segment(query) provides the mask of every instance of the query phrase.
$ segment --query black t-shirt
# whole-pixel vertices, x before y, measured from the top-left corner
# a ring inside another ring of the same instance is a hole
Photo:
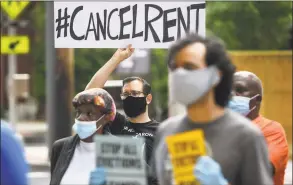
[[[120,135],[133,136],[133,139],[136,139],[138,137],[144,137],[145,139],[145,143],[144,147],[146,156],[146,163],[149,164],[149,161],[151,157],[153,146],[154,139],[156,131],[157,128],[159,124],[157,121],[153,120],[150,121],[145,123],[133,123],[128,120],[125,116],[117,112],[115,118],[113,122],[107,125],[106,125],[104,129],[108,130],[111,134],[119,136]]]

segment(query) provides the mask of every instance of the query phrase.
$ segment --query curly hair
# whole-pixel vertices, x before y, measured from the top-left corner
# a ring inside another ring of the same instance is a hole
[[[72,103],[74,107],[75,108],[83,104],[92,104],[98,108],[101,112],[103,114],[105,114],[109,121],[113,121],[115,117],[116,113],[116,106],[114,101],[112,97],[106,90],[99,88],[95,88],[87,90],[86,90],[79,93],[73,98]]]

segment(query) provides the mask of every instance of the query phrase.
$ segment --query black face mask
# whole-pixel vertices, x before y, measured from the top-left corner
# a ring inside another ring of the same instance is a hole
[[[138,116],[146,111],[146,107],[147,103],[146,101],[146,97],[136,97],[128,96],[127,98],[123,100],[123,105],[124,111],[125,113],[128,117],[133,118]]]

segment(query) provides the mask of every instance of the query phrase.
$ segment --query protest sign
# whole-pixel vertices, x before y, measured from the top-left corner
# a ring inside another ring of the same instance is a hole
[[[107,184],[116,185],[130,184],[137,185],[146,185],[146,168],[144,160],[145,155],[142,149],[144,142],[144,138],[140,138],[134,139],[131,137],[124,136],[118,137],[114,137],[110,135],[95,135],[96,151],[96,167],[104,167],[106,171],[106,178]],[[135,179],[132,177],[136,177]]]
[[[167,137],[166,140],[171,161],[173,169],[173,175],[176,185],[197,185],[198,183],[195,178],[193,174],[193,169],[195,164],[198,157],[206,154],[205,142],[204,138],[204,134],[202,130],[196,130],[182,133]]]
[[[132,44],[136,48],[168,48],[174,41],[183,36],[188,32],[198,33],[203,36],[205,35],[205,1],[187,2],[118,2],[72,2],[66,2],[54,1],[55,39],[55,48],[115,48],[124,47],[128,44]]]

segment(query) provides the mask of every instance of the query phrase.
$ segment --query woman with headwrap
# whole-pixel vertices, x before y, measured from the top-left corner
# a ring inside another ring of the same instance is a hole
[[[95,134],[111,134],[103,128],[105,124],[112,122],[116,114],[116,109],[114,101],[110,94],[105,90],[98,88],[87,90],[76,95],[73,100],[73,105],[76,111],[75,122],[72,128],[76,135],[57,140],[53,145],[51,155],[51,180],[50,184],[54,185],[65,184],[89,184],[90,172],[95,169],[95,145],[93,138]]]

